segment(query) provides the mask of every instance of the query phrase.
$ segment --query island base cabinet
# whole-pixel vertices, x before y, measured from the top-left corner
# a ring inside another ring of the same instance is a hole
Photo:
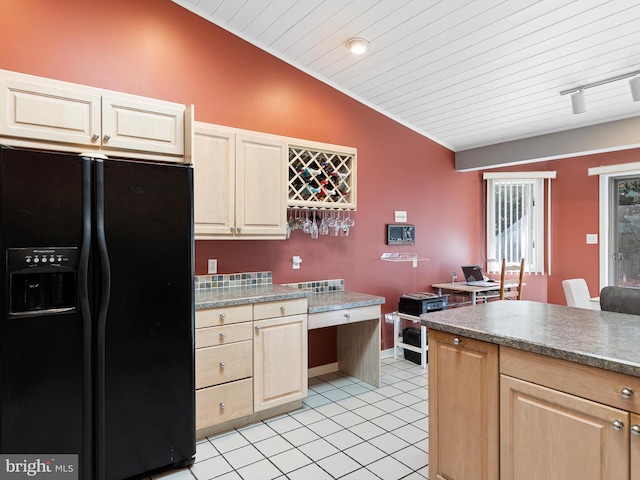
[[[499,475],[499,381],[498,346],[434,330],[429,330],[429,436],[430,478],[445,480],[496,479]]]
[[[629,478],[629,422],[630,416],[628,412],[538,385],[502,375],[500,387],[501,393],[501,417],[500,421],[501,435],[501,480],[571,479],[594,480],[619,479]]]

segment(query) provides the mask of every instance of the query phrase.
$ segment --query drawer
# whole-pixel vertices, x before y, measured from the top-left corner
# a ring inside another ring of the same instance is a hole
[[[286,300],[275,302],[270,302],[254,304],[253,315],[253,319],[257,320],[307,313],[307,297],[298,299]]]
[[[196,391],[196,431],[224,422],[253,414],[253,398],[252,379],[246,379],[237,381],[207,388]]]
[[[246,341],[225,345],[203,348],[195,350],[196,389],[197,389],[232,381],[252,376],[253,367],[252,354],[252,341]]]
[[[308,329],[322,328],[328,326],[341,325],[356,322],[371,320],[379,321],[381,314],[381,306],[377,304],[375,305],[337,310],[309,314],[308,321]]]
[[[196,330],[195,335],[195,345],[197,349],[212,346],[223,345],[252,339],[252,322],[241,323],[212,327],[201,328]]]
[[[251,321],[253,312],[251,303],[246,305],[239,305],[212,309],[196,310],[195,315],[195,329],[199,328],[224,325],[241,322]]]
[[[506,347],[500,347],[500,373],[541,385],[570,394],[631,412],[640,413],[640,378],[585,365]],[[629,389],[632,393],[629,399],[622,396],[622,389]]]

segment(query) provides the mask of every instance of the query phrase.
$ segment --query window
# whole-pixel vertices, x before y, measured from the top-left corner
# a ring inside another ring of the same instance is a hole
[[[484,177],[487,181],[487,257],[495,262],[489,262],[488,270],[496,272],[503,257],[510,264],[519,264],[524,257],[526,272],[544,273],[544,249],[545,239],[544,216],[544,178],[555,178],[555,172],[527,172],[516,174],[495,174],[485,173]]]

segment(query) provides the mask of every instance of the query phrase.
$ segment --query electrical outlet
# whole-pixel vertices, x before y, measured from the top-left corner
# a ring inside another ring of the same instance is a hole
[[[217,274],[217,259],[208,259],[208,274]]]

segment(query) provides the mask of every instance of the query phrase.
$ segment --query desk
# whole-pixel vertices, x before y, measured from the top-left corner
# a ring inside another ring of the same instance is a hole
[[[308,330],[333,326],[337,326],[337,357],[339,370],[379,388],[381,384],[380,355],[380,328],[381,306],[385,301],[384,297],[345,291],[334,291],[325,293],[311,294],[308,298]]]
[[[463,294],[468,295],[471,299],[471,304],[476,305],[476,294],[483,292],[498,292],[500,289],[500,283],[496,281],[494,285],[486,286],[474,286],[468,285],[464,282],[445,282],[447,283],[432,284],[432,288],[437,289],[439,297],[445,292]]]

